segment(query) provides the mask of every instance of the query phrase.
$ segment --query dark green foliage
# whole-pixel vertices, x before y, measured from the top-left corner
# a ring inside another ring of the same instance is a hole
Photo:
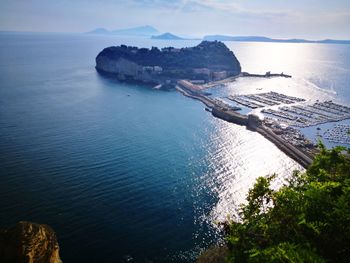
[[[270,182],[275,177],[259,178],[253,188],[249,191],[247,199],[248,203],[241,208],[240,217],[241,222],[229,222],[226,226],[228,246],[232,252],[228,262],[349,262],[350,256],[350,162],[347,156],[342,154],[343,148],[328,150],[321,145],[321,152],[315,159],[304,175],[296,171],[286,186],[281,187],[278,191],[270,189]]]
[[[176,49],[170,47],[160,50],[154,47],[151,49],[144,48],[130,47],[123,45],[116,47],[109,47],[104,49],[98,56],[105,56],[113,60],[123,58],[144,66],[160,66],[165,70],[171,71],[172,70],[186,70],[196,68],[206,68],[219,71],[221,70],[225,70],[235,75],[239,74],[241,71],[241,67],[239,62],[233,53],[221,42],[214,41],[214,42],[204,41],[195,47]]]

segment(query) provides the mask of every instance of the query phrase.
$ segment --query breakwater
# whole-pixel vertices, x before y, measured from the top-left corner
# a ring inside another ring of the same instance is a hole
[[[184,96],[189,97],[193,99],[201,101],[201,102],[207,106],[207,107],[212,108],[216,105],[215,104],[214,100],[203,95],[198,95],[194,94],[189,90],[178,85],[177,87],[176,85],[176,90],[183,94]]]
[[[241,76],[244,77],[258,77],[262,78],[277,77],[281,77],[290,78],[293,76],[285,74],[283,72],[281,73],[275,73],[267,72],[264,74],[253,74],[246,72],[242,72]]]
[[[299,149],[273,132],[271,129],[260,123],[256,116],[251,114],[247,116],[238,113],[230,110],[225,110],[219,107],[214,107],[212,110],[212,114],[213,116],[224,120],[233,123],[245,126],[250,130],[255,131],[262,135],[267,139],[273,143],[281,150],[288,155],[288,156],[296,161],[306,169],[312,162],[313,157]]]
[[[217,107],[213,107],[212,110],[212,115],[216,117],[227,121],[230,122],[241,125],[248,126],[248,117],[245,115],[240,114],[236,112],[229,110],[224,110],[223,108]]]
[[[272,130],[267,127],[263,125],[261,126],[256,128],[256,131],[270,141],[275,144],[275,146],[281,150],[288,155],[288,156],[296,161],[305,168],[306,168],[311,164],[313,160],[313,156],[299,149],[274,133]]]
[[[270,128],[263,124],[257,116],[252,114],[246,115],[241,114],[237,112],[228,105],[224,105],[222,102],[215,99],[201,94],[200,89],[195,85],[187,81],[179,81],[176,89],[184,95],[191,98],[198,100],[204,103],[207,107],[211,108],[211,112],[213,116],[232,123],[245,126],[250,130],[255,131],[262,135],[271,142],[288,156],[297,162],[305,168],[306,168],[311,164],[313,159],[313,155],[307,152],[300,147],[296,147],[275,133]]]

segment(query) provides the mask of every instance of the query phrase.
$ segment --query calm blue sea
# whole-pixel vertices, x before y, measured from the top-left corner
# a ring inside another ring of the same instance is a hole
[[[196,45],[200,41],[166,41],[70,34],[2,34],[0,41],[0,227],[11,225],[20,220],[25,220],[48,224],[53,227],[58,236],[62,260],[66,262],[126,262],[130,257],[136,262],[192,262],[201,250],[214,243],[218,236],[214,222],[235,214],[235,208],[242,202],[248,189],[257,177],[277,172],[280,176],[277,185],[295,169],[302,169],[299,165],[282,153],[271,143],[260,136],[241,127],[213,118],[199,102],[184,97],[175,91],[156,91],[147,86],[126,84],[102,77],[95,70],[95,57],[104,47],[122,44],[150,47],[174,46],[179,47]],[[233,94],[260,90],[273,90],[310,99],[329,98],[350,105],[350,45],[258,43],[227,43],[241,62],[243,70],[251,72],[280,71],[293,75],[292,79],[249,80],[240,79],[224,88],[211,91],[218,94],[225,93]]]

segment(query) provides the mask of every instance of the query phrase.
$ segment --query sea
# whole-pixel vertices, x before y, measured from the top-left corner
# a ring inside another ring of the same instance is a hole
[[[294,170],[304,170],[301,166],[281,152],[277,147],[258,134],[243,127],[214,118],[200,102],[185,97],[176,91],[161,91],[145,85],[124,83],[99,75],[95,69],[95,57],[105,47],[123,44],[141,47],[184,47],[197,45],[200,40],[180,40],[174,41],[139,38],[77,34],[41,33],[0,33],[0,228],[10,226],[21,220],[31,221],[50,225],[57,234],[62,262],[194,262],[202,250],[223,241],[217,223],[236,216],[240,204],[245,202],[247,192],[257,177],[278,174],[273,187],[281,186]],[[222,87],[211,89],[213,95],[253,93],[257,91],[274,91],[311,100],[331,100],[350,106],[350,45],[322,44],[226,42],[227,46],[235,53],[244,70],[252,73],[281,72],[292,75],[291,79],[280,78],[262,79],[241,78]]]

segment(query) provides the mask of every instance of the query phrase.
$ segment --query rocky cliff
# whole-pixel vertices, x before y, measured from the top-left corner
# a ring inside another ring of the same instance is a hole
[[[50,227],[45,225],[21,221],[14,226],[7,229],[0,230],[0,262],[5,263],[62,263],[59,256],[59,248],[55,232]]]
[[[204,41],[197,46],[178,49],[171,47],[159,49],[153,46],[151,49],[133,47],[124,45],[113,47],[109,47],[100,52],[96,58],[96,68],[99,72],[109,74],[114,76],[121,80],[128,80],[157,83],[162,83],[184,79],[209,81],[222,79],[228,77],[237,75],[241,73],[241,67],[239,62],[232,51],[229,50],[222,42],[214,41]]]

